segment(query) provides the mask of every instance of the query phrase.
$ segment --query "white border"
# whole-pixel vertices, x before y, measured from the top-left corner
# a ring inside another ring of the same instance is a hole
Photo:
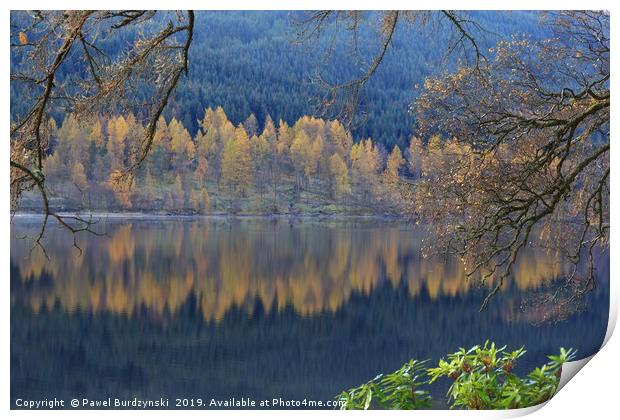
[[[615,279],[619,267],[612,247],[610,275],[611,298],[610,319],[604,350],[595,355],[579,375],[579,379],[571,381],[541,410],[536,408],[506,412],[427,411],[421,412],[355,412],[323,411],[318,413],[321,417],[354,416],[411,418],[411,416],[423,416],[427,418],[443,418],[447,416],[461,418],[494,418],[513,417],[532,413],[533,418],[559,417],[580,419],[589,418],[608,418],[614,409],[620,371],[620,363],[614,355],[620,354],[620,341],[611,335],[616,323],[618,310],[618,290]],[[267,10],[312,9],[450,9],[499,10],[600,9],[610,10],[612,15],[612,34],[618,33],[615,15],[619,2],[592,0],[586,2],[571,0],[558,1],[554,0],[502,0],[453,1],[439,0],[394,1],[390,0],[376,1],[361,0],[355,1],[284,1],[280,0],[262,1],[176,1],[172,3],[159,0],[147,1],[131,1],[131,8],[168,9],[172,6],[179,9],[214,10],[252,9]],[[4,198],[1,202],[0,212],[5,219],[5,223],[0,223],[1,234],[4,239],[0,247],[4,284],[4,304],[2,308],[2,336],[6,339],[0,349],[0,362],[4,367],[4,376],[0,381],[2,393],[0,404],[4,413],[10,410],[10,382],[9,321],[10,307],[9,264],[10,255],[9,184],[8,164],[1,175],[0,186]],[[25,0],[18,2],[3,2],[1,30],[3,34],[2,55],[3,65],[1,78],[5,81],[4,98],[0,103],[2,119],[2,131],[8,135],[10,99],[9,90],[9,9],[113,9],[128,8],[128,1],[33,1]],[[93,411],[86,413],[75,410],[59,411],[11,411],[9,415],[18,418],[44,417],[68,419],[72,418],[81,419],[86,415],[93,418],[125,417],[158,418],[166,419],[179,414],[166,411],[119,412]],[[245,414],[254,418],[288,418],[292,413],[285,411],[257,411],[247,412],[225,411],[185,411],[183,416],[203,419],[207,417],[232,418]],[[616,195],[612,194],[611,200],[612,214],[612,238],[618,232],[616,212],[618,207]],[[615,50],[612,54],[612,84],[619,67]],[[296,418],[314,418],[317,412],[294,412]],[[1,151],[3,161],[8,160],[9,144],[8,137]],[[611,188],[619,182],[616,170],[611,173]],[[614,133],[618,115],[612,105],[612,124]],[[615,146],[611,148],[611,161],[619,161]]]

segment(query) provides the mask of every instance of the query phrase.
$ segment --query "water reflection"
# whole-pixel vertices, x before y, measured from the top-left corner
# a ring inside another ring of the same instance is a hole
[[[81,236],[82,257],[77,256],[65,231],[51,229],[45,242],[50,261],[37,251],[30,252],[31,242],[11,239],[11,393],[35,398],[51,394],[97,396],[115,393],[121,396],[188,396],[326,398],[381,371],[393,370],[410,357],[437,359],[443,353],[490,338],[514,346],[528,346],[528,363],[539,363],[560,346],[579,348],[582,357],[596,350],[606,333],[608,257],[601,258],[598,265],[601,286],[590,296],[585,310],[560,323],[536,327],[518,311],[523,295],[542,290],[564,276],[570,268],[556,255],[530,249],[519,262],[514,274],[487,312],[477,312],[485,290],[466,278],[460,262],[444,258],[421,258],[421,232],[401,223],[353,222],[300,222],[257,220],[154,220],[146,221],[117,221],[100,226],[110,237]],[[14,236],[25,235],[37,227],[37,220],[19,219],[14,226]]]
[[[353,292],[368,294],[382,282],[388,282],[395,287],[404,281],[411,296],[416,297],[424,287],[431,297],[464,295],[478,285],[475,279],[466,279],[462,265],[455,259],[438,257],[422,258],[420,252],[422,233],[401,224],[374,226],[368,222],[343,224],[271,222],[257,220],[237,221],[203,221],[187,221],[107,224],[100,227],[111,236],[106,238],[83,235],[79,240],[85,254],[79,258],[66,231],[56,230],[46,240],[50,261],[37,248],[30,254],[31,242],[17,239],[12,240],[12,261],[19,271],[23,286],[16,286],[12,298],[28,305],[36,312],[57,302],[70,313],[79,309],[95,313],[102,312],[131,315],[143,307],[154,314],[175,313],[194,294],[206,320],[219,320],[233,307],[253,308],[255,299],[259,299],[264,307],[280,310],[290,304],[298,314],[309,316],[326,310],[333,313],[349,300]],[[538,288],[566,274],[570,268],[551,253],[528,251],[519,263],[511,280],[520,291]]]

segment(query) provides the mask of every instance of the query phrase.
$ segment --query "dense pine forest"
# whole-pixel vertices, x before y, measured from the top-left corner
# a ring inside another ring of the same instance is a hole
[[[324,91],[316,79],[319,73],[333,83],[359,76],[360,68],[366,65],[361,57],[372,56],[378,48],[372,16],[367,18],[366,28],[355,43],[358,53],[353,57],[350,52],[354,41],[345,33],[326,34],[319,39],[301,37],[299,24],[308,16],[304,12],[284,11],[265,12],[257,11],[231,11],[226,13],[204,12],[197,14],[193,42],[189,54],[190,65],[189,77],[179,84],[165,112],[166,119],[177,118],[193,137],[198,132],[205,108],[222,106],[233,124],[240,124],[251,114],[255,115],[261,131],[268,115],[276,122],[281,119],[291,126],[302,116],[322,114],[320,104]],[[351,128],[355,140],[370,137],[390,149],[394,143],[405,149],[416,125],[415,117],[408,109],[421,91],[425,78],[456,68],[458,55],[449,55],[446,50],[450,31],[431,27],[419,30],[402,21],[381,67],[362,93],[359,120]],[[545,37],[549,29],[540,23],[541,15],[534,12],[495,12],[473,11],[472,15],[484,30],[479,41],[484,48],[492,48],[499,39],[526,34],[531,37]],[[124,32],[102,40],[103,51],[113,57],[141,35],[130,27]],[[79,57],[80,49],[71,52],[58,74],[59,80],[66,80],[70,74],[88,74],[88,69]],[[11,111],[13,119],[24,114],[31,104],[25,98],[23,84],[15,83],[11,90]],[[12,50],[11,67],[16,70],[29,62]],[[157,16],[141,30],[148,33],[148,28],[160,29],[164,17]],[[52,113],[59,125],[65,116],[60,109]],[[11,19],[17,24],[23,19],[22,12],[14,12]],[[148,99],[150,92],[145,85],[140,95]],[[135,110],[136,118],[141,117],[142,110]],[[325,49],[332,53],[326,58]]]

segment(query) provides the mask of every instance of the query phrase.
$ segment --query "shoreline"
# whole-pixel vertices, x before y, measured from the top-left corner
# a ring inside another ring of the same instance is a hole
[[[186,214],[164,213],[130,212],[58,212],[57,214],[61,216],[72,217],[78,216],[87,219],[131,219],[155,220],[162,219],[185,219],[190,220],[211,219],[215,220],[230,219],[239,219],[292,220],[290,219],[303,220],[369,220],[403,222],[411,222],[410,218],[403,216],[380,214],[359,215],[345,214],[250,214],[229,214],[225,213],[207,214]],[[20,212],[11,214],[11,219],[36,219],[44,217],[44,213],[32,212]]]

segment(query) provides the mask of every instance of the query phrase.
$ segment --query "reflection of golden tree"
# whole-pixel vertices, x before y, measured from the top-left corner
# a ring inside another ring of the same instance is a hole
[[[12,301],[22,301],[37,311],[42,307],[51,307],[58,301],[66,311],[83,310],[131,315],[142,308],[158,316],[167,311],[174,314],[194,293],[206,320],[220,319],[233,307],[252,309],[257,298],[268,312],[274,307],[280,310],[290,304],[302,316],[337,310],[355,293],[367,294],[386,280],[395,287],[405,280],[411,295],[418,295],[425,287],[431,298],[467,293],[477,283],[467,278],[459,261],[436,257],[423,258],[420,252],[421,238],[410,229],[397,225],[371,228],[367,226],[350,228],[303,223],[293,227],[281,222],[268,226],[261,222],[246,221],[234,223],[195,221],[145,224],[115,224],[106,227],[111,237],[85,237],[84,255],[80,258],[66,257],[72,251],[63,231],[50,232],[48,248],[51,261],[35,252],[28,257],[28,244],[16,239],[12,242],[12,261],[20,270],[22,281],[31,283],[27,289],[13,291]],[[559,256],[530,251],[517,266],[512,280],[520,290],[534,289],[566,273],[566,265],[559,262]],[[36,283],[44,272],[53,277],[52,287]]]
[[[130,261],[133,257],[135,247],[134,236],[132,232],[132,226],[128,224],[119,226],[109,240],[107,246],[107,254],[110,260],[111,264],[119,264],[126,260]]]

